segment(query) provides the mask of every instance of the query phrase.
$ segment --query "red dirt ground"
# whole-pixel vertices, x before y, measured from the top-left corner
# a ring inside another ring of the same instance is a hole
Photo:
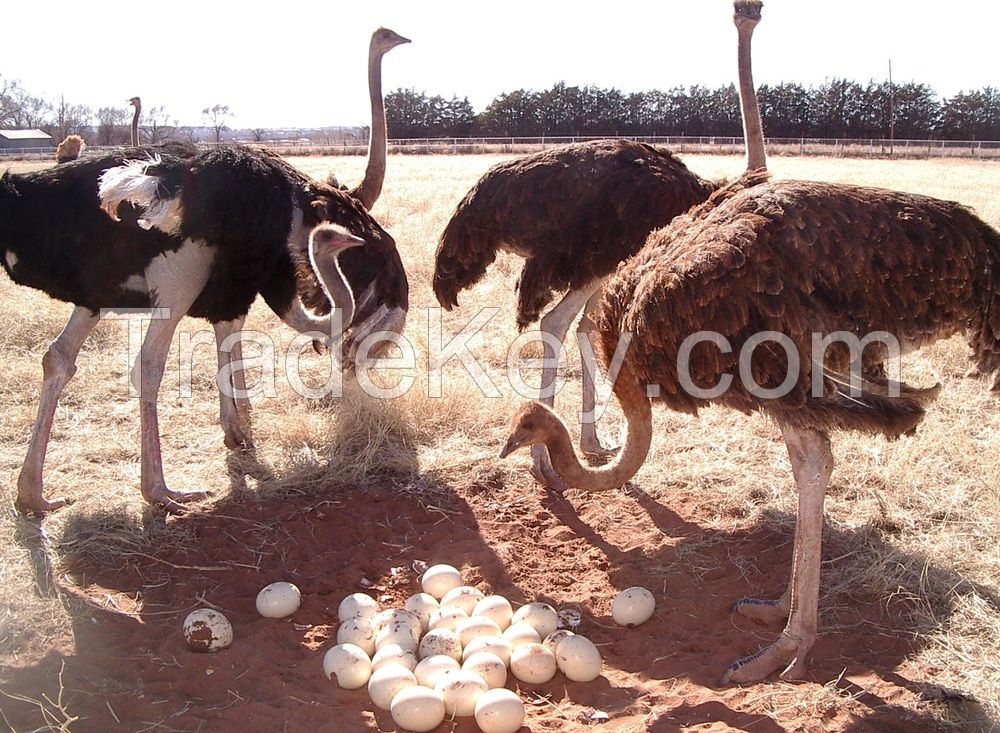
[[[913,649],[903,622],[887,617],[879,602],[824,611],[807,681],[794,687],[776,681],[742,688],[717,688],[718,677],[730,662],[773,638],[778,630],[729,616],[729,603],[747,593],[779,595],[787,579],[791,537],[759,530],[726,534],[699,526],[699,505],[695,496],[680,494],[664,507],[637,490],[592,496],[571,493],[565,498],[498,483],[461,496],[450,490],[341,490],[326,497],[301,496],[261,503],[250,492],[236,493],[205,512],[169,519],[188,533],[184,545],[151,549],[122,558],[123,566],[110,567],[66,549],[73,585],[83,589],[88,604],[74,606],[74,639],[29,659],[7,660],[0,678],[6,691],[55,698],[62,664],[65,707],[78,718],[71,731],[159,731],[269,733],[276,731],[394,731],[391,716],[372,707],[365,690],[343,691],[323,677],[320,659],[335,637],[337,603],[366,579],[382,588],[368,591],[396,605],[420,588],[413,560],[456,564],[470,584],[521,603],[537,599],[583,612],[582,632],[600,646],[605,674],[593,683],[569,683],[560,674],[548,684],[531,687],[509,680],[529,708],[525,731],[747,731],[769,733],[788,730],[933,731],[935,720],[899,706],[921,687],[894,671]],[[185,649],[180,622],[202,599],[225,612],[235,628],[235,642],[220,654],[198,654]],[[618,589],[644,584],[658,597],[654,619],[635,629],[616,628],[610,620],[610,603]],[[278,579],[295,582],[304,594],[301,609],[284,621],[260,618],[253,605],[258,589]],[[43,723],[35,707],[5,699],[2,708],[15,731],[31,731]],[[476,731],[474,722],[446,722],[438,730],[459,733]],[[813,705],[795,704],[807,687],[817,692]],[[837,679],[842,695],[823,694],[822,685]],[[606,711],[611,720],[599,725],[588,720],[593,711]],[[146,522],[163,522],[162,515],[150,511]]]

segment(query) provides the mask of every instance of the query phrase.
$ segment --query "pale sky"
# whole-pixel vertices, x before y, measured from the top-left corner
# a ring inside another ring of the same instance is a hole
[[[559,81],[632,91],[696,84],[715,86],[736,80],[735,39],[731,0],[615,0],[601,4],[512,0],[500,3],[370,0],[252,4],[201,0],[70,3],[60,0],[38,3],[15,0],[3,4],[0,76],[20,80],[32,94],[94,107],[123,106],[130,96],[141,95],[145,108],[163,105],[183,125],[202,124],[201,108],[228,103],[234,127],[361,125],[369,123],[366,70],[369,37],[382,24],[413,40],[386,55],[382,74],[386,93],[404,86],[433,95],[468,97],[478,113],[498,94],[520,88],[542,90]],[[885,78],[890,57],[895,81],[924,81],[943,95],[1000,83],[1000,57],[995,36],[1000,25],[1000,3],[954,0],[947,2],[864,0],[766,0],[761,22],[754,35],[754,74],[756,84],[790,81],[813,85],[835,75],[863,82]]]

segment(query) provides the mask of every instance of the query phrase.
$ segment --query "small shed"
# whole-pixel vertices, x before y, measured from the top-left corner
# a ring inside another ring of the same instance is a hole
[[[0,152],[26,151],[50,151],[56,146],[52,137],[43,131],[35,129],[28,130],[0,130]]]

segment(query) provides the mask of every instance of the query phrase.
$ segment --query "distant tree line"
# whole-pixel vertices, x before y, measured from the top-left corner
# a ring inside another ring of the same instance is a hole
[[[561,82],[544,91],[518,90],[498,95],[480,114],[475,114],[467,98],[446,99],[410,89],[399,89],[385,96],[389,134],[392,138],[487,136],[738,136],[742,134],[738,95],[734,84],[715,88],[696,86],[630,93],[590,86],[569,86]],[[901,139],[1000,140],[1000,89],[989,87],[941,99],[929,85],[916,83],[895,84],[891,106],[889,82],[860,83],[836,78],[814,87],[791,83],[759,86],[758,95],[766,133],[770,137],[855,138],[889,138],[890,121],[894,119],[894,137]]]
[[[19,80],[0,77],[0,129],[40,129],[51,135],[57,143],[70,134],[81,134],[91,145],[124,145],[130,142],[132,108],[125,102],[120,106],[95,108],[80,104],[69,104],[62,98],[53,103],[26,90]],[[180,126],[177,120],[172,120],[164,106],[143,107],[140,122],[140,138],[143,143],[154,143],[178,139],[195,141],[196,128]],[[217,105],[203,109],[203,117],[214,130],[217,140],[231,113],[228,105]]]

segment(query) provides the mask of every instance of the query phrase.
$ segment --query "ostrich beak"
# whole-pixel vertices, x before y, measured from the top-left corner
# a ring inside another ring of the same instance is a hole
[[[341,246],[345,249],[367,245],[367,241],[357,236],[351,235],[343,238]]]
[[[522,446],[522,442],[515,437],[511,436],[502,450],[499,455],[501,459],[505,458]]]

